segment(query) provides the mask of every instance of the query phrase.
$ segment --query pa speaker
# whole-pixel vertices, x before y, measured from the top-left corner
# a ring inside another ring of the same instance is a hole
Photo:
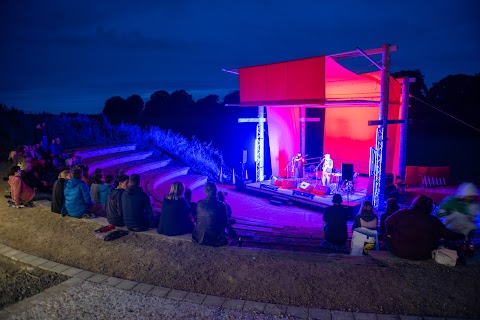
[[[271,183],[272,185],[280,187],[282,186],[282,179],[280,178],[274,177],[276,176],[272,176]]]
[[[342,163],[342,180],[349,181],[353,181],[353,172],[354,174],[353,164],[349,163]]]

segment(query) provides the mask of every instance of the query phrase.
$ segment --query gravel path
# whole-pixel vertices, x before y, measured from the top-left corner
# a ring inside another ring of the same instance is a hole
[[[10,319],[89,319],[130,319],[134,320],[147,319],[258,319],[298,319],[294,317],[266,315],[257,313],[200,305],[188,302],[161,298],[153,295],[148,295],[136,292],[126,291],[105,285],[88,282],[83,282],[82,284],[48,296],[42,301],[20,314],[11,316]]]

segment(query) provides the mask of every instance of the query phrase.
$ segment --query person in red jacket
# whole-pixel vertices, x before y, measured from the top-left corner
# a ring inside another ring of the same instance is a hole
[[[7,202],[8,206],[19,208],[25,207],[26,206],[20,202],[22,201],[29,206],[33,206],[32,201],[35,195],[35,191],[31,188],[27,186],[21,178],[21,171],[19,166],[14,166],[10,169],[8,182],[11,189],[11,195],[12,199]]]
[[[431,252],[438,248],[441,239],[452,240],[462,240],[466,237],[462,234],[454,232],[446,228],[440,220],[431,214],[433,204],[432,199],[423,195],[419,195],[412,202],[411,208],[399,210],[386,219],[385,224],[387,236],[390,241],[390,248],[392,253],[401,258],[413,260],[427,260],[432,258]]]

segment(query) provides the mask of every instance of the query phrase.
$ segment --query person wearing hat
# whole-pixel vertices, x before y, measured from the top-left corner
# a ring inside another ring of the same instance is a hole
[[[326,208],[323,216],[323,220],[325,223],[324,228],[325,240],[334,246],[345,246],[347,241],[348,233],[347,228],[348,212],[346,208],[341,205],[343,200],[340,194],[334,194],[332,201],[333,205]]]
[[[444,218],[444,224],[451,230],[469,236],[466,245],[471,254],[474,250],[471,240],[474,231],[477,227],[474,221],[479,213],[479,206],[475,199],[478,195],[478,188],[472,183],[461,183],[456,192],[455,196],[450,196],[446,198],[441,202],[437,211],[436,212],[436,216],[440,218]]]

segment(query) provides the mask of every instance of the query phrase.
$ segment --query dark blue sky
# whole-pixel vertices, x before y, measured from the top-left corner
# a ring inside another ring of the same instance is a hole
[[[132,94],[140,94],[146,101],[152,92],[162,89],[169,91],[185,89],[196,99],[212,94],[224,95],[238,88],[237,77],[220,71],[223,67],[232,68],[354,50],[357,46],[364,49],[381,47],[383,43],[396,44],[399,50],[392,55],[392,71],[418,68],[423,72],[428,86],[450,74],[474,74],[480,72],[480,5],[475,1],[377,1],[288,1],[170,0],[62,1],[2,0],[0,4],[0,102],[28,111],[100,113],[107,98],[118,94],[125,98]]]

